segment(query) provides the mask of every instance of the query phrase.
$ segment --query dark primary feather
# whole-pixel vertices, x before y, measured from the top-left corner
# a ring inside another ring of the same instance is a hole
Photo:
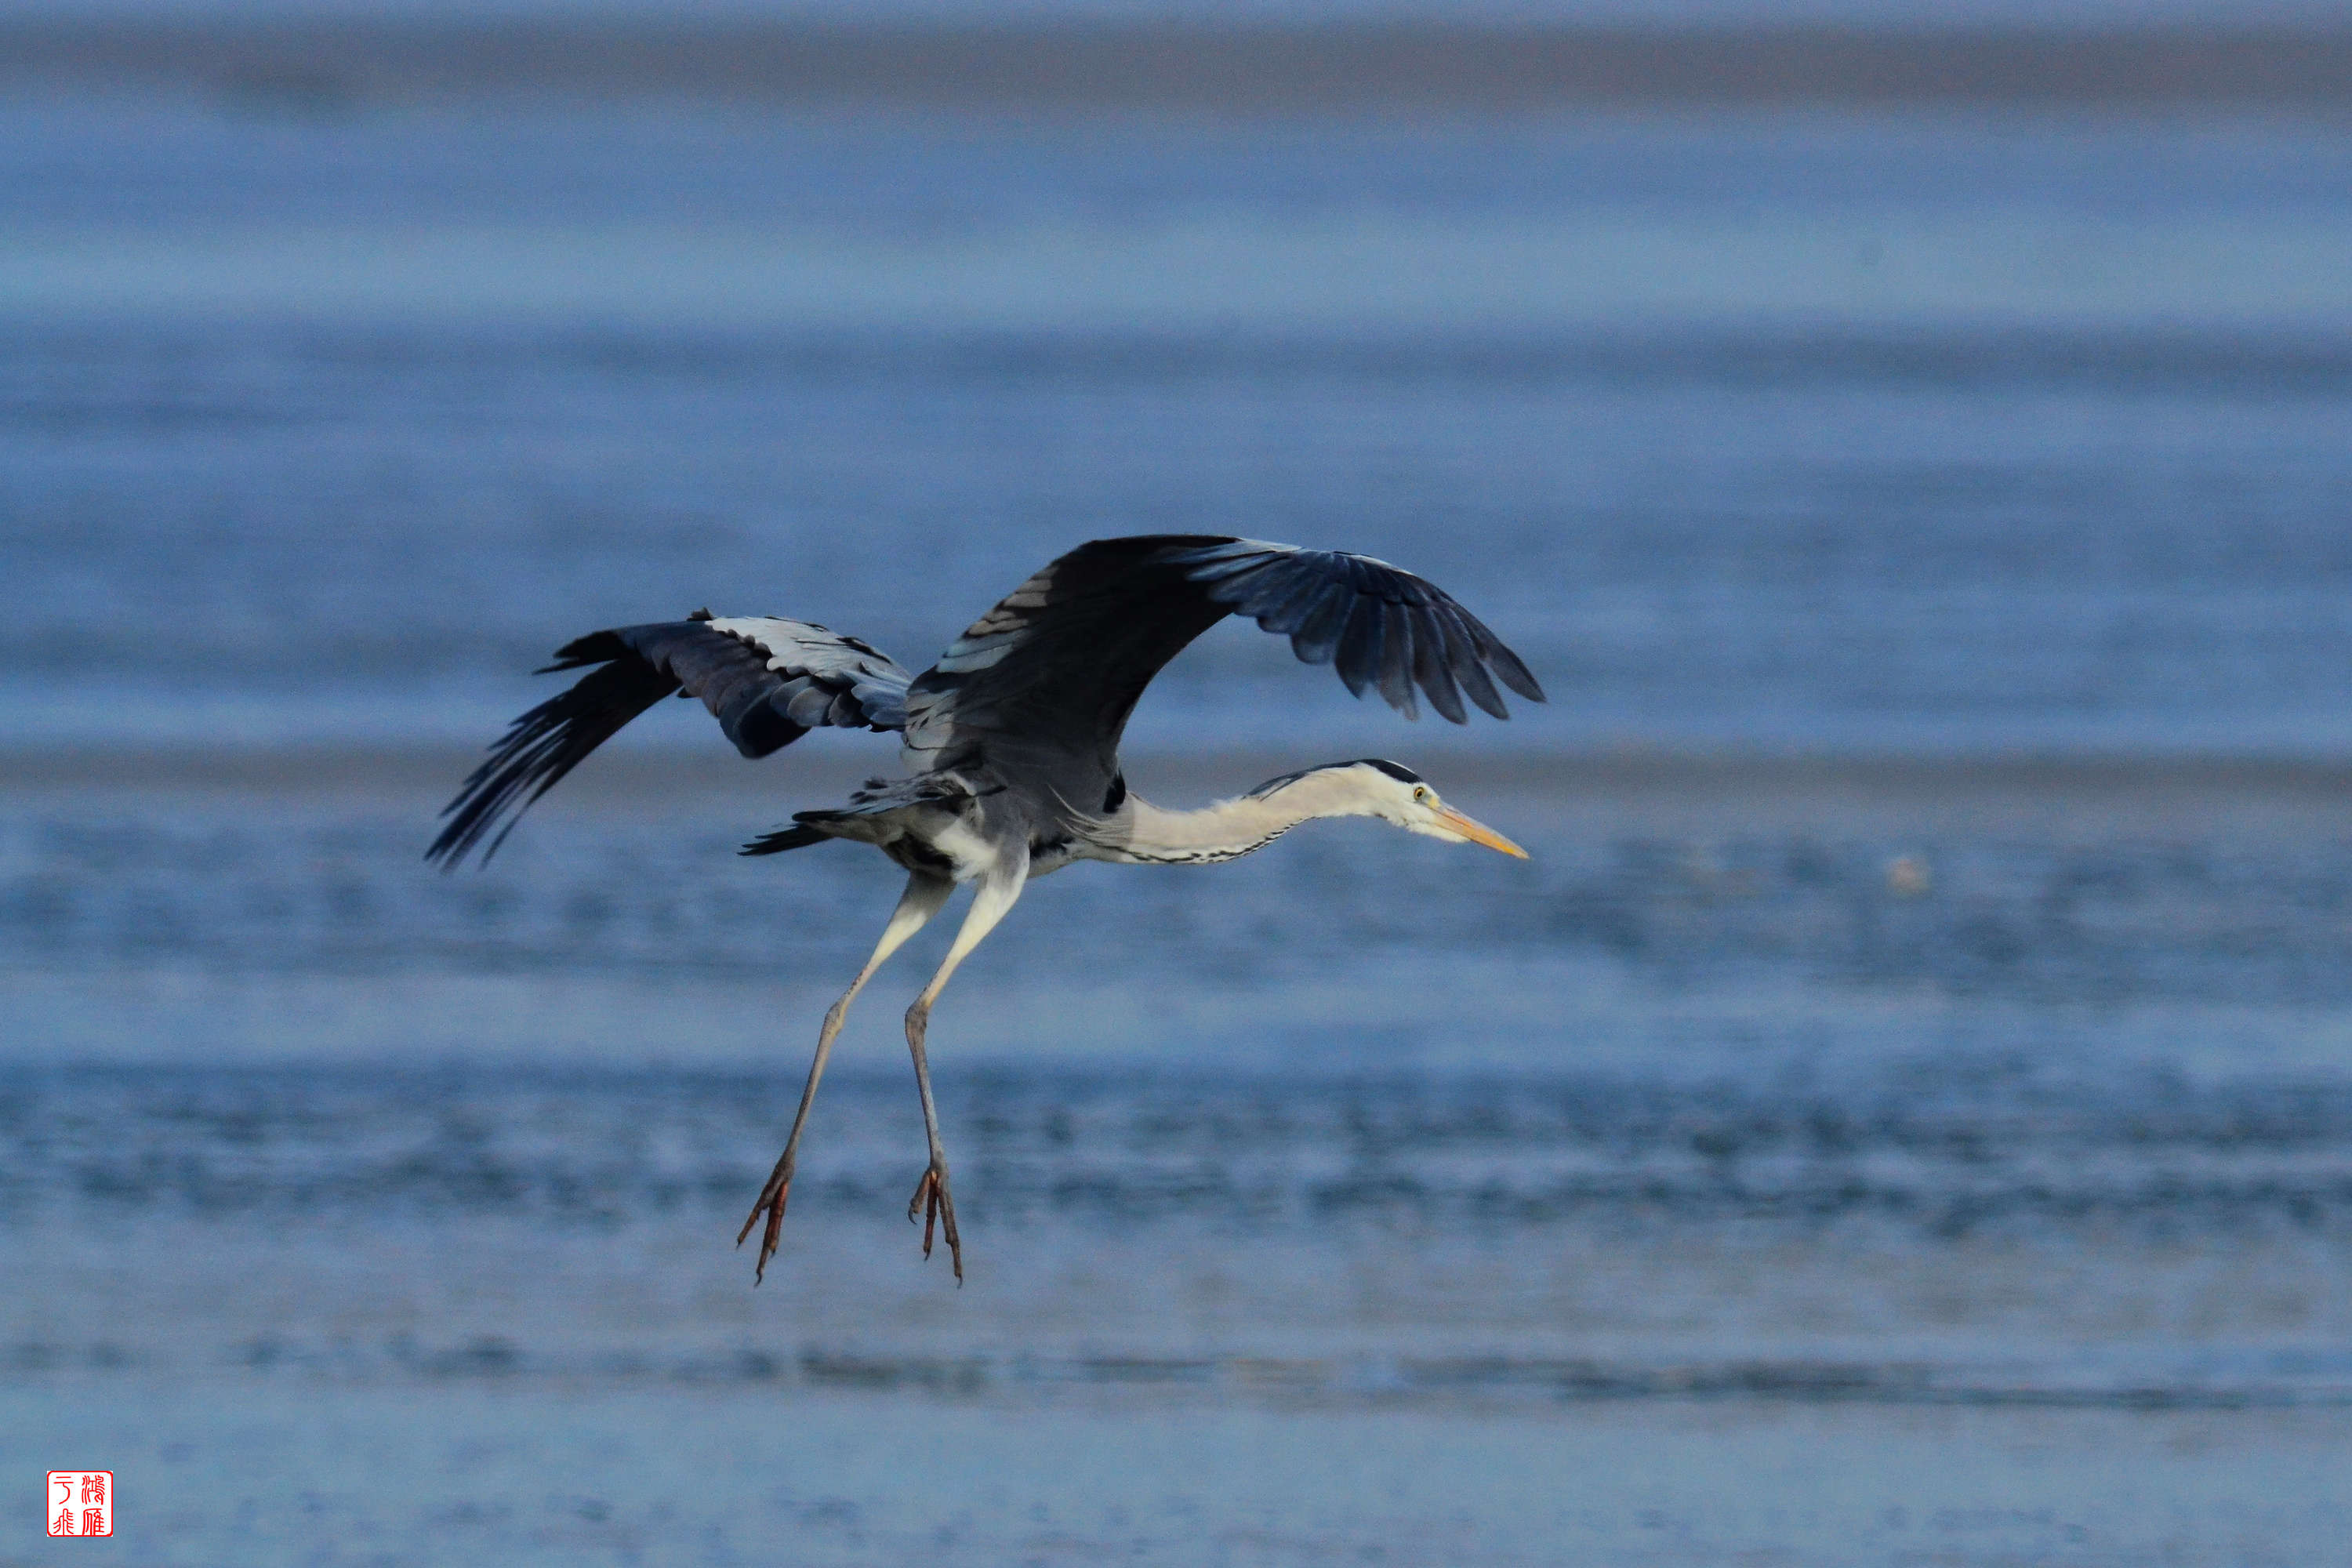
[[[567,690],[520,716],[442,815],[448,819],[426,857],[450,869],[487,837],[486,862],[524,810],[619,730],[673,691],[700,698],[744,757],[763,757],[824,724],[886,731],[903,727],[907,671],[866,644],[813,625],[777,618],[702,619],[601,630],[565,645],[542,673],[599,666]]]
[[[1467,610],[1424,579],[1368,557],[1232,539],[1187,553],[1198,563],[1191,574],[1214,600],[1274,633],[1291,636],[1296,655],[1307,664],[1333,661],[1354,694],[1376,686],[1389,703],[1411,718],[1416,683],[1442,715],[1455,722],[1466,721],[1455,688],[1496,719],[1509,716],[1488,675],[1528,700],[1543,701],[1543,692],[1523,663]]]
[[[1150,679],[1181,649],[1228,613],[1250,616],[1266,630],[1287,637],[1302,662],[1332,664],[1353,694],[1373,689],[1409,718],[1417,716],[1416,689],[1450,721],[1466,721],[1462,696],[1497,719],[1508,716],[1495,682],[1533,701],[1544,696],[1524,664],[1472,615],[1427,581],[1369,557],[1222,536],[1169,535],[1097,541],[1078,547],[1034,575],[959,637],[908,689],[908,752],[935,766],[961,765],[978,757],[1073,804],[1097,800],[1117,771],[1116,751],[1125,722]]]

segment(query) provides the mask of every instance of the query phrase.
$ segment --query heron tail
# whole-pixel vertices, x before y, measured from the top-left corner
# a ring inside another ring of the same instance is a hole
[[[772,830],[747,843],[737,852],[742,856],[765,856],[808,847],[824,841],[832,836],[803,824]]]

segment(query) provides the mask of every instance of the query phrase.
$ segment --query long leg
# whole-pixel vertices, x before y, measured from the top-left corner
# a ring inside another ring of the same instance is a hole
[[[939,1222],[950,1253],[956,1280],[962,1281],[960,1239],[949,1184],[949,1175],[929,1074],[925,1042],[929,1011],[955,969],[1013,906],[1026,880],[1027,858],[1025,847],[982,882],[965,920],[939,970],[906,1015],[907,1036],[915,1067],[929,1145],[929,1165],[909,1204],[910,1223],[920,1214],[924,1226],[923,1250],[926,1259],[930,1256],[935,1221]]]
[[[878,968],[942,908],[955,889],[951,880],[918,872],[912,875],[869,960],[824,1016],[817,1047],[786,1144],[738,1237],[739,1247],[764,1214],[767,1222],[755,1271],[755,1283],[763,1277],[765,1265],[775,1253],[795,1163],[797,1148],[833,1045],[851,1004]]]

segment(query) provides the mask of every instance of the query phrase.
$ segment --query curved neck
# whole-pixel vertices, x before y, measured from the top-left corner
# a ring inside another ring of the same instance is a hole
[[[1288,781],[1266,795],[1252,794],[1191,811],[1166,810],[1131,795],[1133,831],[1116,857],[1128,862],[1151,864],[1209,864],[1237,858],[1264,847],[1301,822],[1324,817],[1373,814],[1370,805],[1349,786],[1352,782],[1343,774],[1309,773]]]

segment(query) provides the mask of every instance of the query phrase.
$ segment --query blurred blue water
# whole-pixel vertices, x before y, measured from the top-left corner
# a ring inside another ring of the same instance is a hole
[[[472,109],[278,121],[179,105],[0,107],[0,709],[12,733],[58,740],[474,737],[527,698],[517,674],[582,627],[716,606],[808,616],[862,633],[914,665],[1042,560],[1086,536],[1150,530],[1235,531],[1366,550],[1434,575],[1526,652],[1559,700],[1482,744],[2346,752],[2352,387],[2352,141],[2337,126],[1750,118],[1402,125],[947,122]],[[1172,671],[1140,721],[1145,742],[1360,735],[1350,704],[1231,629]]]
[[[2352,850],[2335,798],[2351,753],[2352,134],[2332,123],[1662,117],[1454,123],[930,121],[518,105],[251,118],[201,104],[15,100],[0,118],[0,1216],[12,1284],[0,1316],[1,1439],[114,1443],[158,1507],[142,1540],[197,1561],[472,1560],[654,1560],[677,1423],[732,1436],[708,1467],[815,1562],[923,1543],[956,1561],[1078,1561],[1106,1542],[1208,1561],[1317,1559],[1380,1546],[1361,1479],[1436,1430],[1462,1461],[1389,1531],[1463,1561],[1517,1561],[1591,1530],[1595,1561],[1645,1561],[1671,1521],[1686,1560],[1900,1561],[1930,1492],[1949,1561],[2306,1561],[2342,1533],[2322,1488],[2352,1382]],[[945,934],[929,932],[853,1022],[768,1288],[726,1246],[772,1150],[815,1019],[872,941],[896,879],[847,846],[744,862],[731,847],[838,781],[857,740],[788,754],[731,790],[677,754],[719,742],[683,704],[535,816],[489,873],[444,880],[416,858],[465,753],[543,690],[521,673],[573,634],[701,605],[818,617],[916,664],[1040,562],[1090,535],[1232,530],[1370,552],[1434,576],[1526,654],[1554,699],[1505,726],[1405,728],[1248,629],[1223,627],[1174,666],[1137,718],[1138,788],[1201,793],[1331,755],[1396,754],[1535,850],[1527,865],[1342,824],[1202,875],[1080,868],[1035,888],[949,992],[932,1037],[973,1271],[953,1294],[896,1220],[920,1142],[895,1014]],[[938,1421],[1030,1422],[1038,1453],[1103,1452],[1103,1431],[1169,1423],[1171,1491],[1076,1505],[1055,1479],[934,1455],[937,1498],[758,1462],[779,1408],[863,1453]],[[1806,1474],[1781,1428],[1592,1413],[1696,1400],[1822,1410],[1839,1474]],[[1187,1490],[1237,1430],[1286,1456],[1247,1506]],[[515,1454],[585,1421],[562,1497]],[[240,1531],[301,1474],[309,1511],[257,1552]],[[259,1479],[179,1467],[238,1447],[275,1456]],[[1710,1443],[1725,1483],[1651,1483]],[[761,1558],[721,1529],[689,1556]]]

